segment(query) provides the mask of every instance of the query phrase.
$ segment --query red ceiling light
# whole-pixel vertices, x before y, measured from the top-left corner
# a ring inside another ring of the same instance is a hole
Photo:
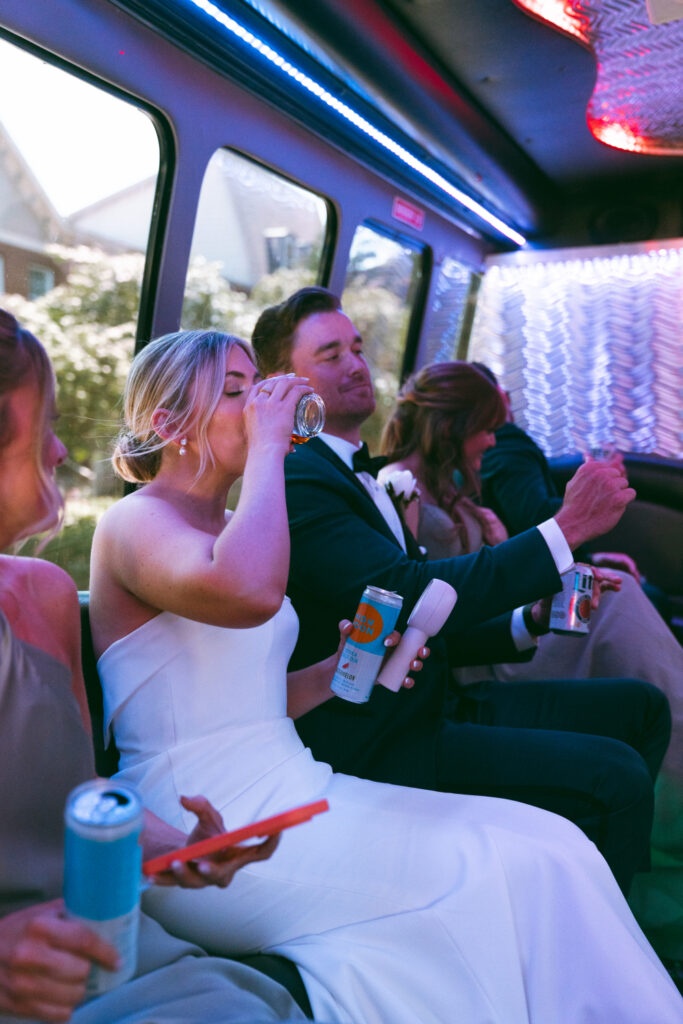
[[[682,8],[680,17],[661,24],[651,24],[646,0],[512,0],[517,6],[561,31],[578,39],[591,49],[597,59],[597,79],[587,110],[588,126],[595,138],[609,146],[628,151],[662,155],[683,155],[683,3],[679,0],[670,0]]]
[[[589,29],[589,23],[587,17],[579,10],[575,10],[575,5],[567,0],[518,0],[514,0],[522,9],[568,34],[578,37],[581,41],[586,42]]]

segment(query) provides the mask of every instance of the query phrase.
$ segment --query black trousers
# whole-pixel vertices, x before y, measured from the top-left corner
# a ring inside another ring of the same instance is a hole
[[[554,812],[574,821],[601,850],[623,892],[627,892],[635,870],[648,868],[654,797],[653,783],[669,742],[671,723],[667,699],[656,687],[636,680],[596,679],[508,683],[488,682],[461,687],[453,694],[437,743],[437,787],[443,791],[493,796],[517,800]]]

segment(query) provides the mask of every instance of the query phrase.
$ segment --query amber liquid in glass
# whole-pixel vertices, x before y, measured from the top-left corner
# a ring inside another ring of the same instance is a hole
[[[310,436],[303,436],[293,433],[291,435],[291,442],[296,445],[304,444],[308,442],[311,438]]]

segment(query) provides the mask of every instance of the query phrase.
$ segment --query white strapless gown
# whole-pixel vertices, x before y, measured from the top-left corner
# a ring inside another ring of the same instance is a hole
[[[121,755],[120,777],[138,786],[152,811],[187,832],[195,822],[178,804],[179,795],[205,794],[222,812],[228,829],[315,799],[328,798],[330,811],[285,832],[272,859],[240,870],[228,889],[187,890],[160,888],[146,894],[146,908],[173,932],[227,955],[259,950],[280,953],[298,964],[317,1019],[355,1024],[682,1024],[683,1002],[632,917],[602,857],[578,829],[560,817],[515,802],[394,787],[335,774],[305,749],[285,711],[285,672],[297,631],[296,614],[287,600],[277,616],[256,629],[230,630],[162,613],[110,647],[99,661],[108,724],[112,726]]]

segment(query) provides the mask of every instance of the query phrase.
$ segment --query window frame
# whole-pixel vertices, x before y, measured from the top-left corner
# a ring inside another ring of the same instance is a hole
[[[55,273],[53,269],[37,263],[29,263],[27,267],[28,280],[27,281],[27,295],[29,302],[41,297],[54,288],[55,284]],[[32,279],[41,277],[41,289],[37,291],[32,287]]]
[[[325,205],[326,218],[315,285],[328,288],[339,239],[339,217],[336,203],[328,196],[269,162],[241,148],[228,144],[223,144],[216,147],[205,162],[197,198],[195,213],[195,227],[201,199],[201,195],[206,175],[212,159],[218,152],[226,152],[248,162],[277,177],[282,181],[318,199]],[[183,289],[184,294],[191,263],[194,232],[189,247]]]
[[[148,116],[156,134],[159,147],[159,163],[141,282],[140,302],[136,324],[135,346],[132,357],[138,353],[151,336],[156,297],[161,268],[164,244],[177,158],[173,132],[169,121],[160,109],[121,88],[116,86],[31,40],[21,37],[0,24],[0,38],[41,60],[144,112]]]
[[[419,266],[420,280],[417,285],[415,297],[410,310],[400,366],[396,368],[399,387],[414,369],[431,281],[434,262],[432,247],[426,242],[371,217],[358,222],[354,230],[347,257],[345,276],[347,275],[352,247],[358,228],[366,227],[380,235],[416,252],[419,257]]]

